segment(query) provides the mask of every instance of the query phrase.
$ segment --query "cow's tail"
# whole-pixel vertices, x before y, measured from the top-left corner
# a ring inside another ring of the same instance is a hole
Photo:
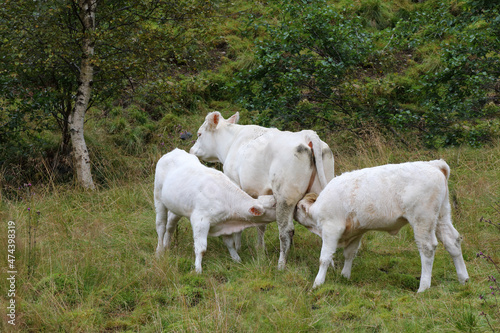
[[[309,139],[308,146],[312,149],[313,157],[317,172],[318,178],[320,182],[321,188],[324,189],[328,183],[324,169],[323,158],[322,143],[318,135],[314,131],[309,131],[308,136],[308,141]]]

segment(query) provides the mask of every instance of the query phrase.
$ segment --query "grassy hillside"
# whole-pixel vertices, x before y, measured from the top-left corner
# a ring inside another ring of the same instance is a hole
[[[244,232],[241,254],[243,264],[232,262],[221,239],[210,237],[202,276],[193,272],[194,258],[192,234],[188,221],[181,221],[174,245],[160,261],[154,258],[156,239],[152,186],[154,162],[163,148],[158,148],[158,155],[138,161],[127,160],[127,172],[134,172],[134,182],[117,182],[107,179],[108,186],[95,192],[82,192],[71,187],[24,186],[16,191],[17,200],[2,201],[1,220],[16,222],[17,326],[22,331],[72,331],[87,332],[110,331],[171,332],[215,331],[220,332],[278,331],[283,332],[317,331],[322,332],[419,332],[490,331],[500,329],[498,297],[491,295],[489,276],[499,277],[492,263],[475,255],[481,251],[498,263],[500,230],[480,220],[484,218],[498,224],[500,219],[498,200],[500,189],[500,143],[480,149],[454,148],[436,151],[398,149],[374,134],[368,140],[355,143],[355,149],[342,155],[334,140],[327,140],[336,154],[336,172],[386,163],[443,158],[450,164],[452,172],[449,183],[452,197],[454,225],[464,237],[462,248],[471,280],[464,287],[458,283],[451,259],[440,243],[434,264],[432,288],[422,294],[417,294],[420,260],[410,227],[404,227],[397,236],[374,232],[365,235],[360,252],[354,263],[351,281],[339,276],[343,261],[340,249],[335,256],[336,269],[328,272],[326,284],[317,290],[310,290],[317,271],[321,240],[298,224],[287,270],[277,271],[279,243],[276,223],[271,224],[266,233],[267,250],[263,254],[255,251],[256,231],[251,229]],[[7,235],[1,232],[0,247],[7,250]],[[9,299],[2,295],[0,308],[4,314]],[[1,250],[0,261],[7,262],[6,250]],[[0,285],[0,294],[7,295],[6,283]],[[10,329],[3,314],[2,329]],[[178,144],[186,149],[190,144]]]
[[[102,101],[98,87],[94,92],[96,100],[88,114],[86,134],[98,184],[106,186],[103,175],[117,170],[101,164],[106,157],[110,164],[123,166],[113,178],[126,179],[128,164],[123,165],[122,156],[144,159],[156,152],[162,142],[170,146],[181,130],[195,131],[201,118],[209,111],[218,110],[226,114],[241,110],[246,116],[244,121],[291,130],[313,128],[323,136],[335,136],[336,143],[343,144],[343,151],[352,149],[351,141],[364,138],[368,132],[377,132],[389,142],[398,142],[410,149],[421,147],[436,148],[465,145],[479,147],[497,140],[500,133],[500,80],[499,7],[490,1],[460,0],[437,0],[415,1],[408,0],[308,1],[235,1],[215,0],[211,7],[218,15],[200,18],[200,24],[184,24],[177,27],[186,33],[186,44],[172,45],[175,58],[160,58],[127,89],[117,89],[110,99]],[[0,135],[5,142],[0,148],[0,176],[3,191],[8,192],[25,181],[67,183],[73,180],[72,164],[67,148],[61,141],[60,117],[40,100],[28,105],[21,100],[0,96]],[[11,90],[7,80],[1,87],[14,96],[22,87]],[[163,29],[175,31],[175,22],[167,21]],[[101,130],[93,131],[90,122],[97,123]],[[50,105],[59,105],[61,101],[53,99]],[[109,145],[120,147],[118,151],[111,151]],[[16,126],[17,121],[25,125],[22,130]]]
[[[344,71],[327,89],[337,100],[323,99],[312,94],[313,88],[299,89],[300,97],[286,95],[294,90],[296,67],[289,76],[277,71],[249,72],[273,62],[266,62],[283,44],[278,41],[288,33],[305,34],[303,21],[295,20],[288,26],[282,1],[215,1],[219,14],[198,45],[211,61],[183,66],[181,61],[168,73],[158,73],[115,100],[94,106],[87,112],[85,130],[97,191],[84,193],[74,183],[70,157],[60,155],[60,135],[54,123],[40,132],[27,128],[18,136],[28,150],[12,152],[7,163],[0,163],[0,222],[0,261],[16,268],[16,328],[8,324],[9,283],[0,283],[0,331],[45,332],[270,332],[425,332],[500,332],[499,286],[490,277],[499,279],[500,247],[500,146],[498,49],[487,49],[499,41],[491,37],[500,21],[487,22],[485,17],[496,10],[488,1],[429,0],[421,2],[405,0],[316,1],[337,8],[371,43],[364,57]],[[313,128],[334,152],[336,173],[388,163],[444,158],[451,167],[450,186],[454,226],[464,237],[462,248],[471,280],[465,286],[459,285],[451,258],[440,243],[436,252],[431,289],[417,295],[420,260],[410,227],[404,227],[397,236],[370,232],[364,238],[349,281],[339,275],[343,264],[342,249],[335,256],[336,270],[329,269],[325,285],[317,290],[310,290],[319,266],[320,239],[298,224],[286,271],[277,271],[279,241],[276,223],[270,224],[266,233],[266,251],[256,251],[256,230],[244,231],[240,265],[232,261],[221,239],[210,237],[201,275],[195,275],[192,233],[189,221],[181,220],[173,247],[159,261],[153,256],[157,240],[153,199],[153,180],[156,161],[173,147],[189,150],[207,112],[218,109],[226,118],[239,110],[241,124],[257,123],[292,130]],[[264,103],[277,100],[297,101],[288,113]],[[9,256],[9,220],[15,232],[15,262]],[[277,83],[269,100],[261,88],[269,76]],[[179,139],[184,130],[195,134],[191,141]],[[0,98],[0,111],[13,107]],[[309,7],[310,18],[323,11]],[[488,5],[485,13],[476,8]],[[295,56],[308,55],[302,49]]]

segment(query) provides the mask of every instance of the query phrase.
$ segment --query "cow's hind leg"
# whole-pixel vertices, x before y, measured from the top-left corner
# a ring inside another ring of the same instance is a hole
[[[275,174],[272,184],[273,194],[276,200],[276,220],[279,228],[280,248],[280,256],[277,268],[281,270],[285,268],[288,253],[293,240],[294,231],[293,216],[296,205],[306,192],[313,174],[314,164],[311,151],[306,145],[301,144],[296,147],[294,154],[288,156],[288,160],[282,160],[279,168],[270,170],[271,174]]]
[[[445,202],[440,216],[439,217],[436,232],[436,236],[443,244],[445,248],[452,257],[460,283],[464,284],[468,281],[469,277],[462,254],[461,243],[462,238],[456,229],[452,225],[449,206],[449,202]]]
[[[286,265],[286,261],[290,247],[292,243],[294,231],[293,216],[295,205],[296,204],[290,205],[283,202],[278,202],[276,210],[278,227],[279,231],[280,247],[280,255],[278,263],[278,269],[283,270]]]

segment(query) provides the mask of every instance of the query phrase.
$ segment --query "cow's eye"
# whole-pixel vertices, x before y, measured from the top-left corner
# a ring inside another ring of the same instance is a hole
[[[201,133],[197,133],[197,136],[200,137],[201,135]]]

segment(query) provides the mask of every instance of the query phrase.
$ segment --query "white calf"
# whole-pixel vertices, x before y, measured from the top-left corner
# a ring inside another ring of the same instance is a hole
[[[290,132],[280,131],[274,128],[268,128],[252,125],[238,125],[238,113],[226,120],[217,111],[208,114],[204,122],[198,131],[198,139],[190,151],[203,160],[211,162],[222,162],[225,174],[245,191],[253,197],[260,195],[273,194],[277,202],[276,210],[280,241],[280,256],[278,266],[281,270],[285,267],[287,254],[291,244],[294,231],[293,218],[294,210],[297,203],[307,192],[314,192],[319,193],[334,176],[334,164],[333,155],[327,144],[320,140],[317,134],[312,131]],[[259,245],[263,247],[263,227],[259,233]]]
[[[156,227],[158,235],[157,256],[161,255],[170,244],[171,236],[180,218],[184,216],[190,219],[193,231],[195,254],[195,268],[198,273],[202,272],[202,257],[207,247],[207,236],[217,236],[222,235],[233,259],[240,262],[237,250],[240,244],[235,244],[231,235],[248,227],[265,224],[275,220],[275,201],[272,195],[261,196],[254,199],[240,189],[226,176],[222,172],[203,166],[197,157],[178,149],[176,149],[160,158],[156,167],[154,187],[154,199],[156,211]]]
[[[465,283],[469,278],[461,252],[461,237],[452,224],[447,182],[450,171],[449,167],[442,159],[428,162],[415,162],[387,165],[345,173],[333,179],[319,195],[310,193],[298,203],[295,216],[297,221],[322,238],[322,245],[319,271],[314,283],[313,288],[324,283],[327,269],[338,246],[344,247],[345,260],[342,275],[349,279],[353,260],[359,247],[362,235],[369,230],[386,231],[395,235],[407,222],[411,225],[420,254],[422,268],[419,293],[430,287],[433,261],[438,238],[442,243],[453,259],[460,283]]]

